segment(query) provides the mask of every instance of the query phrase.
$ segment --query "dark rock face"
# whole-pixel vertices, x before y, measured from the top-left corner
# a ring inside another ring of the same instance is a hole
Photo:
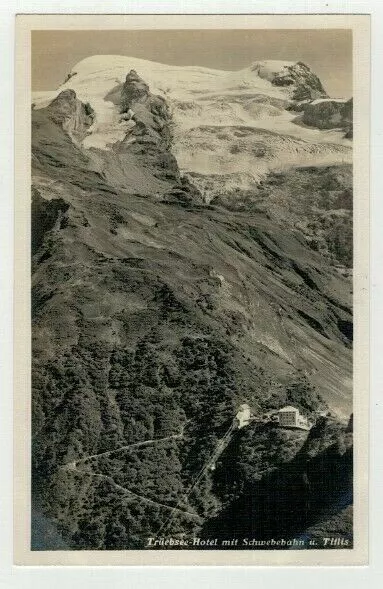
[[[345,137],[345,138],[352,139],[353,137],[353,100],[352,98],[344,104],[344,108],[342,114],[344,127],[346,132]]]
[[[331,129],[340,128],[345,130],[345,138],[352,139],[353,133],[353,102],[352,98],[346,102],[341,101],[329,98],[319,78],[302,62],[289,66],[284,66],[280,71],[275,73],[270,81],[274,86],[283,86],[291,88],[290,94],[291,102],[286,106],[287,110],[304,113],[298,118],[303,124],[323,129]]]
[[[316,98],[328,96],[320,80],[310,69],[307,65],[302,62],[297,62],[296,64],[290,65],[286,65],[279,71],[274,73],[270,81],[273,85],[291,88],[291,98],[296,101],[307,100],[312,100]],[[255,64],[254,68],[259,68],[259,65]]]
[[[137,136],[149,135],[152,139],[160,138],[166,148],[170,147],[172,137],[171,132],[171,115],[167,103],[162,97],[153,95],[149,91],[149,87],[138,75],[135,70],[131,70],[127,76],[121,91],[121,113],[127,113],[129,110],[133,112],[132,118],[136,123],[136,127],[133,132]]]
[[[149,94],[149,86],[140,77],[135,70],[132,70],[127,74],[125,82],[122,89],[121,96],[121,106],[122,112],[126,112],[131,107],[132,103],[144,99],[148,98]]]
[[[308,247],[318,252],[327,259],[329,263],[338,268],[344,268],[346,275],[353,263],[353,242],[352,223],[353,201],[353,171],[351,165],[345,164],[341,165],[316,167],[311,166],[295,168],[281,172],[272,172],[261,181],[256,192],[251,195],[254,204],[260,211],[269,211],[272,215],[294,228],[299,230],[306,240]]]
[[[68,89],[63,91],[46,107],[48,115],[53,122],[61,125],[66,132],[81,141],[86,135],[94,121],[95,115],[93,110],[89,104],[84,104],[76,98],[76,93],[72,90]]]
[[[343,128],[346,132],[345,138],[352,138],[353,116],[353,103],[352,99],[344,103],[329,99],[325,101],[316,103],[308,103],[304,105],[302,122],[305,124],[321,129]]]
[[[65,181],[75,186],[87,188],[97,188],[102,191],[113,192],[111,184],[106,185],[105,178],[92,161],[89,154],[81,146],[77,140],[84,137],[90,124],[91,115],[86,115],[86,107],[74,97],[72,91],[59,94],[60,99],[56,104],[52,103],[46,108],[32,110],[32,164],[33,172],[47,175],[52,179],[62,181],[65,173]]]
[[[83,150],[78,142],[84,139],[94,121],[94,113],[92,108],[78,100],[73,90],[64,90],[47,107],[32,111],[32,142],[35,168],[48,166],[52,174],[61,179],[63,169],[66,169],[67,179],[77,186],[88,187],[98,186],[100,190],[112,193],[116,188],[149,196],[155,196],[159,200],[183,203],[198,202],[202,201],[199,191],[189,182],[181,177],[176,159],[171,152],[172,122],[168,106],[162,98],[151,94],[148,87],[135,72],[130,72],[124,85],[118,89],[118,102],[123,112],[132,111],[132,125],[123,140],[115,144],[111,150]]]
[[[35,254],[38,249],[42,246],[46,233],[50,231],[58,224],[58,226],[64,226],[66,215],[69,205],[63,199],[59,198],[48,201],[42,197],[37,189],[33,187],[32,192],[31,219],[33,228],[32,237],[32,254]]]
[[[120,92],[119,104],[121,115],[128,114],[134,125],[123,141],[115,147],[115,152],[123,159],[132,155],[137,159],[139,165],[146,170],[152,170],[153,176],[161,182],[171,185],[170,189],[166,189],[163,198],[165,202],[177,202],[181,204],[203,201],[197,189],[181,177],[176,159],[171,152],[172,136],[172,117],[166,101],[160,96],[154,95],[149,91],[149,87],[133,69],[128,74]]]

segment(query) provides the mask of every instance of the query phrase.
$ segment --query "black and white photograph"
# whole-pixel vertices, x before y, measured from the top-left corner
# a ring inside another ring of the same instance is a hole
[[[213,554],[230,564],[236,553],[268,556],[288,553],[289,562],[300,564],[302,554],[351,553],[355,548],[354,492],[355,488],[354,429],[364,414],[360,393],[355,404],[355,378],[359,360],[353,349],[355,271],[355,230],[361,213],[354,217],[356,110],[353,28],[312,25],[306,16],[306,26],[156,28],[48,27],[30,30],[30,159],[23,162],[29,178],[30,256],[26,261],[30,283],[30,340],[30,393],[30,432],[27,455],[30,502],[27,548],[32,556],[109,551],[138,554],[138,565],[150,554],[181,556],[189,552],[206,565]]]

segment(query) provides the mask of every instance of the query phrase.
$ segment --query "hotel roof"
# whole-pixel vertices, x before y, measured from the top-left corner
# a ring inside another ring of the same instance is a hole
[[[285,407],[279,410],[279,412],[289,412],[293,411],[295,412],[299,412],[299,409],[296,408],[292,406],[285,406]]]

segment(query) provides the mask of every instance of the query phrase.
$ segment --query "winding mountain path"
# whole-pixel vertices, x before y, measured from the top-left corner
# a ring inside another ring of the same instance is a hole
[[[106,451],[100,453],[87,456],[65,464],[60,467],[61,470],[80,473],[86,475],[103,479],[107,481],[117,489],[139,500],[152,505],[159,506],[170,511],[171,515],[161,528],[167,527],[177,513],[202,521],[202,518],[197,514],[180,508],[180,504],[178,502],[177,507],[173,507],[138,494],[116,483],[112,477],[99,473],[95,473],[90,471],[79,469],[78,465],[91,459],[103,456],[108,456],[129,449],[162,442],[183,437],[184,427],[182,427],[181,432],[177,434],[173,434],[162,438],[148,440],[124,446],[114,450]],[[233,422],[219,442],[213,453],[204,464],[201,470],[188,490],[186,497],[188,497],[191,492],[197,485],[207,470],[213,465],[224,449],[235,427]]]
[[[183,434],[183,427],[179,434],[175,434],[161,438],[148,440],[127,445],[121,447],[113,450],[106,451],[96,454],[86,456],[62,465],[59,469],[66,470],[75,470],[78,464],[85,462],[89,460],[103,456],[108,456],[131,448],[135,448],[161,442],[167,441],[173,439],[177,439],[182,438]]]
[[[120,485],[113,480],[110,476],[97,473],[93,473],[88,471],[80,470],[76,468],[75,471],[83,474],[103,479],[107,481],[117,489],[131,496],[144,502],[155,506],[159,506],[168,510],[173,513],[177,513],[191,517],[202,521],[202,518],[198,514],[175,507],[170,506],[160,502],[152,500],[144,496],[138,494]]]
[[[122,451],[175,439],[179,439],[183,437],[183,426],[179,434],[174,434],[161,438],[148,440],[124,446],[114,450],[106,451],[96,454],[91,455],[72,461],[61,466],[60,469],[66,471],[75,472],[94,477],[106,480],[117,489],[145,503],[161,507],[170,511],[174,514],[179,513],[202,521],[202,518],[198,514],[185,510],[183,510],[178,507],[173,507],[138,494],[120,485],[114,481],[112,477],[100,473],[96,473],[78,468],[78,465],[91,459],[103,456],[108,456]]]

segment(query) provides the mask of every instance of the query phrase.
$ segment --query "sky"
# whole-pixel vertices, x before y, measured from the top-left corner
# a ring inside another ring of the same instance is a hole
[[[195,30],[126,30],[122,31],[110,30],[77,31],[49,30],[32,32],[32,90],[51,90],[58,87],[75,64],[87,57],[98,54],[112,54],[129,56],[172,65],[195,65],[224,70],[238,70],[247,67],[255,61],[270,59],[304,62],[318,75],[328,94],[333,97],[343,97],[347,98],[352,96],[352,31],[344,29],[322,29],[303,30],[285,29]]]

